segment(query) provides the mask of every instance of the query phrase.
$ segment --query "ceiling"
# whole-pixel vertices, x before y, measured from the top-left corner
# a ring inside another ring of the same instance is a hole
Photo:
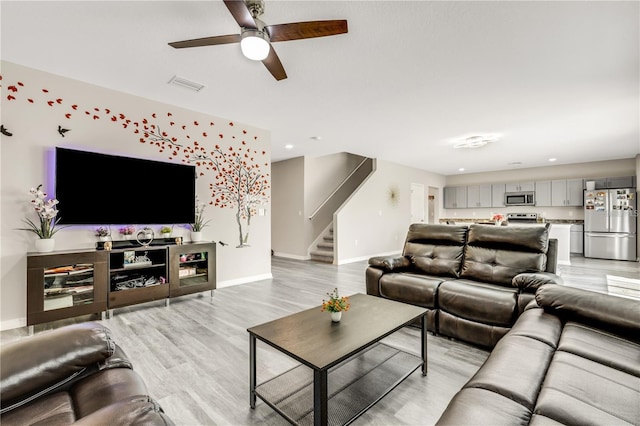
[[[222,1],[1,1],[1,56],[4,60],[270,130],[273,162],[302,155],[317,156],[344,151],[411,166],[445,175],[502,170],[635,157],[640,151],[640,3],[635,1],[508,2],[504,1],[267,1],[262,19],[268,24],[327,19],[348,19],[349,34],[273,44],[289,76],[278,83],[260,63],[243,58],[238,44],[175,50],[167,42],[208,36],[239,33],[238,26]],[[478,149],[453,150],[453,139],[489,132],[503,135],[499,141]],[[203,84],[207,87],[198,93],[166,84],[174,74]]]

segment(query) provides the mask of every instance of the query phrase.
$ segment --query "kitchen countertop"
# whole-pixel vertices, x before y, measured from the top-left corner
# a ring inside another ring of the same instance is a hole
[[[443,218],[438,221],[443,224],[449,221],[462,224],[473,223],[488,224],[494,222],[488,218]],[[585,220],[579,219],[547,219],[543,222],[537,222],[540,224],[548,223],[560,225],[564,224],[569,225],[579,224],[583,224]],[[512,222],[512,224],[520,224],[516,222]]]

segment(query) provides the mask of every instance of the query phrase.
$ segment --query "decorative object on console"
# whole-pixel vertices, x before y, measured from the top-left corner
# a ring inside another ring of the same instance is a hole
[[[119,233],[127,240],[131,238],[134,233],[135,233],[136,229],[133,225],[128,225],[119,229]]]
[[[172,233],[173,227],[166,226],[162,226],[160,230],[161,236],[164,238],[170,238]]]
[[[26,228],[22,228],[18,229],[32,232],[38,236],[38,240],[36,240],[36,250],[40,252],[49,252],[53,251],[55,245],[55,241],[52,236],[62,228],[58,224],[60,218],[56,219],[58,212],[56,206],[58,203],[58,199],[46,199],[47,195],[42,189],[42,183],[36,188],[31,188],[30,193],[35,197],[30,201],[35,211],[38,215],[40,224],[37,224],[29,218],[22,220],[30,227]]]
[[[323,300],[321,308],[321,311],[327,311],[331,313],[332,322],[340,322],[342,313],[348,311],[350,307],[349,298],[348,296],[339,296],[338,288],[334,288],[332,292],[327,294],[329,300]]]
[[[109,241],[111,235],[111,231],[109,227],[104,227],[102,226],[96,229],[96,236],[98,236],[101,242],[102,241]]]
[[[194,223],[190,224],[191,232],[191,242],[198,242],[202,240],[202,231],[205,226],[207,226],[210,220],[204,220],[204,211],[206,207],[206,204],[200,202],[196,195],[195,214],[195,218]]]
[[[149,246],[153,240],[155,236],[154,230],[148,227],[144,227],[143,229],[139,231],[136,235],[136,240],[140,245],[145,246]]]
[[[492,220],[494,221],[495,225],[500,226],[502,223],[504,219],[504,215],[498,213],[493,215]]]

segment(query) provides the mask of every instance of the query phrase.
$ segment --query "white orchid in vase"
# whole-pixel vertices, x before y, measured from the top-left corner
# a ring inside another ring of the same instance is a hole
[[[42,183],[36,188],[31,188],[30,193],[35,197],[30,201],[39,218],[39,224],[28,218],[22,220],[30,227],[19,229],[22,230],[29,231],[34,233],[41,239],[48,239],[52,238],[54,234],[64,227],[57,226],[61,218],[56,218],[58,211],[56,207],[58,203],[58,199],[46,199],[47,195],[42,189]]]

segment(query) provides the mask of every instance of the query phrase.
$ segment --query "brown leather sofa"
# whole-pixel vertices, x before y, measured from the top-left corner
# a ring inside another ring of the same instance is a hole
[[[115,344],[108,329],[97,323],[90,322],[63,327],[3,345],[0,351],[0,422],[3,426],[16,425],[131,425],[135,424],[156,425],[173,425],[171,421],[148,395],[146,387],[140,376],[131,369],[131,364],[120,347]]]
[[[532,227],[516,226],[412,224],[409,229],[402,255],[398,257],[372,257],[366,271],[366,293],[428,308],[427,327],[431,332],[455,338],[484,347],[492,347],[507,333],[527,304],[533,299],[535,291],[539,286],[548,283],[560,284],[563,280],[555,274],[557,259],[557,241],[549,238],[549,225]]]
[[[640,424],[640,301],[562,286],[544,285],[537,290],[535,300],[519,318],[509,333],[499,341],[482,367],[452,399],[437,423],[441,425],[634,425]]]

